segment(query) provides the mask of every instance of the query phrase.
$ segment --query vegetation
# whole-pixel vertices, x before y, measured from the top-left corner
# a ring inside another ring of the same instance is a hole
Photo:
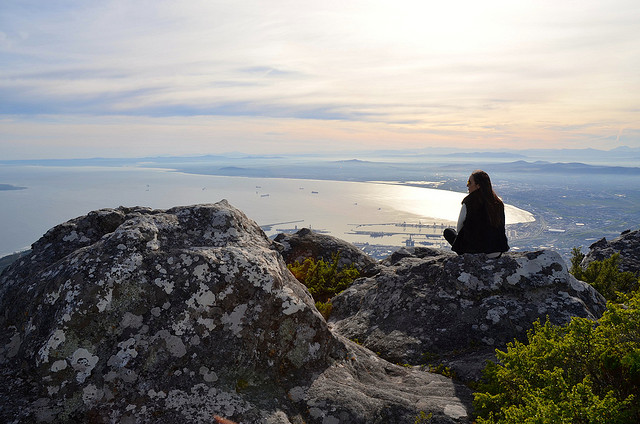
[[[618,270],[619,255],[590,265],[586,270],[578,269],[581,258],[575,248],[571,271],[580,279],[594,285],[599,290],[605,290],[610,301],[604,314],[598,322],[576,317],[563,327],[537,321],[528,333],[528,343],[515,342],[508,344],[506,351],[496,350],[498,364],[491,363],[485,368],[483,381],[479,383],[474,402],[478,416],[477,424],[500,423],[619,423],[640,422],[640,293],[638,289],[638,277]]]
[[[588,265],[586,269],[583,269],[580,264],[585,255],[581,253],[580,248],[573,248],[572,252],[570,272],[578,279],[590,284],[608,300],[611,301],[620,302],[624,294],[633,292],[640,288],[640,280],[636,274],[629,272],[622,272],[619,270],[620,254],[616,253],[609,258],[602,261],[594,261]]]
[[[428,371],[432,373],[436,373],[452,379],[456,379],[458,377],[457,376],[456,372],[449,367],[442,364],[435,365],[429,364],[428,366],[427,364]]]
[[[425,424],[430,422],[433,416],[433,414],[431,413],[427,414],[423,411],[420,411],[418,415],[416,417],[414,421],[414,424]]]
[[[328,320],[330,315],[332,311],[333,306],[330,300],[330,299],[326,302],[315,301],[315,305],[318,310],[325,319],[326,320]]]
[[[485,370],[485,380],[481,386],[483,392],[475,393],[475,405],[480,416],[477,423],[617,423],[640,422],[640,404],[637,400],[640,393],[640,292],[628,298],[628,304],[624,306],[611,303],[597,326],[593,321],[582,318],[575,318],[564,327],[536,322],[528,334],[528,344],[515,341],[507,346],[507,352],[497,350],[498,364],[490,364]]]
[[[288,268],[299,281],[306,286],[313,297],[318,309],[327,320],[332,308],[330,299],[334,296],[350,286],[354,280],[360,276],[359,271],[352,265],[339,267],[339,254],[333,255],[331,263],[326,262],[321,259],[316,261],[312,258],[308,258],[301,264],[297,261],[292,264],[288,264]]]

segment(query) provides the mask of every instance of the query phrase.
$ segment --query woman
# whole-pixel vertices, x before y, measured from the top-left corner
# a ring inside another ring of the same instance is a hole
[[[468,253],[484,253],[491,258],[498,257],[509,249],[505,232],[505,224],[504,205],[502,201],[493,190],[490,179],[487,173],[481,170],[476,170],[471,175],[467,183],[469,194],[463,200],[456,230],[449,228],[444,230],[444,237],[452,246],[452,250],[459,254]]]

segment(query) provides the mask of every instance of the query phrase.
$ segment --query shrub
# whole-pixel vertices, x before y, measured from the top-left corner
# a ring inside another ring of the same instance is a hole
[[[640,306],[640,291],[622,298],[626,304],[608,303],[607,309],[598,323],[584,318],[573,318],[566,326],[556,326],[548,322],[543,324],[537,321],[528,333],[528,344],[515,341],[509,344],[506,351],[496,351],[499,364],[489,363],[485,369],[483,381],[479,384],[474,403],[478,414],[478,424],[499,423],[619,423],[640,422]]]
[[[327,321],[331,313],[333,307],[331,302],[330,299],[326,302],[315,302],[315,305],[318,310],[325,319]]]
[[[333,255],[331,263],[326,262],[321,259],[316,261],[312,258],[308,258],[301,264],[297,261],[292,264],[288,264],[288,268],[299,281],[306,286],[316,302],[320,302],[325,304],[335,295],[339,293],[351,285],[353,281],[359,277],[360,273],[353,265],[338,267],[339,259],[339,254]]]
[[[620,302],[622,294],[627,294],[640,289],[640,280],[638,276],[631,272],[624,272],[619,270],[620,254],[617,253],[602,261],[593,261],[584,270],[580,264],[585,255],[581,253],[580,248],[573,248],[572,252],[570,272],[578,279],[586,282],[591,285],[609,301]]]
[[[433,413],[426,414],[424,411],[420,411],[418,415],[415,417],[414,424],[425,424],[430,422],[433,417]]]

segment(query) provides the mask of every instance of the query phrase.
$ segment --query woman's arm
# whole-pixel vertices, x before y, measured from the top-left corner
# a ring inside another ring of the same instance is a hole
[[[457,226],[457,232],[459,233],[461,230],[463,226],[464,222],[466,218],[467,209],[466,208],[466,204],[463,203],[460,212],[458,219]]]

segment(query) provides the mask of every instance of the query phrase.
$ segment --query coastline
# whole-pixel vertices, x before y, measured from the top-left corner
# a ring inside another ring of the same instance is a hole
[[[5,201],[0,213],[7,224],[3,236],[6,242],[1,250],[11,254],[21,251],[20,247],[32,244],[49,228],[96,209],[140,205],[158,209],[198,203],[214,203],[225,198],[262,226],[272,226],[268,234],[293,231],[305,227],[318,231],[325,231],[348,242],[403,246],[410,241],[435,245],[440,242],[443,226],[455,225],[460,209],[460,202],[466,194],[441,188],[425,187],[425,181],[344,178],[340,175],[322,178],[295,178],[287,176],[214,175],[210,173],[187,172],[179,167],[155,168],[143,166],[108,167],[38,167],[26,166],[19,172],[4,173],[4,178],[11,176],[14,184],[29,186],[28,190],[5,192]],[[530,222],[535,220],[532,214],[507,204],[508,222]],[[272,223],[301,223],[296,225],[276,225]],[[450,186],[457,186],[459,181],[451,180]]]

